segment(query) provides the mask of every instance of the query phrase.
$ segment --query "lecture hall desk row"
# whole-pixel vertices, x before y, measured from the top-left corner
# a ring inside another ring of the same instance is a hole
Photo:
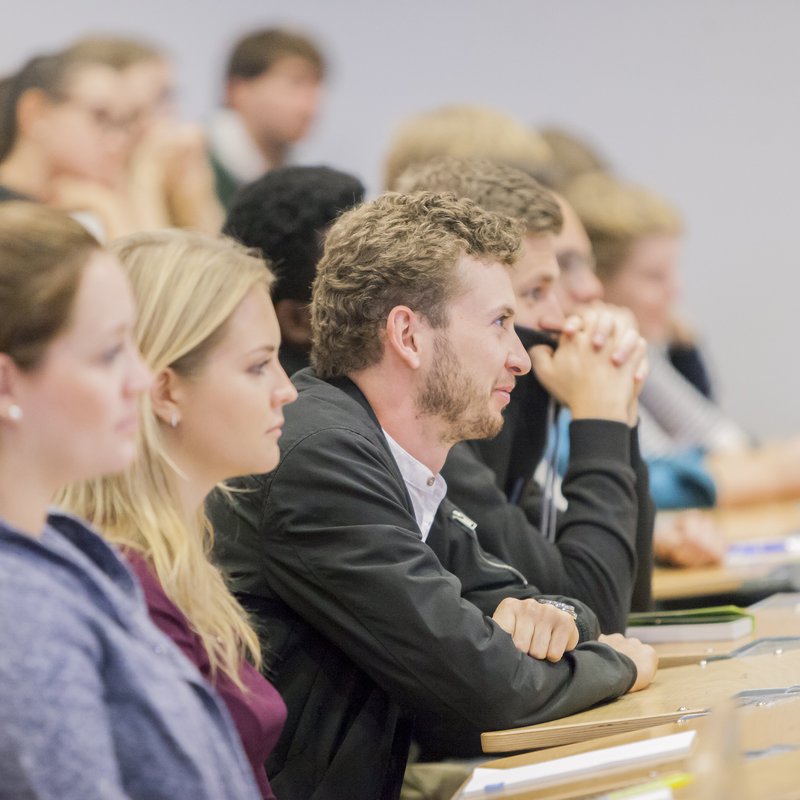
[[[599,796],[609,791],[635,786],[683,770],[696,776],[692,784],[674,791],[675,800],[722,798],[749,800],[800,798],[800,696],[780,691],[800,683],[800,593],[778,594],[751,607],[757,623],[752,634],[733,641],[657,644],[661,667],[651,688],[562,720],[513,731],[486,732],[482,741],[487,754],[523,750],[531,751],[489,762],[483,766],[509,768],[689,730],[697,730],[697,742],[690,757],[669,763],[627,769],[611,774],[592,775],[590,779],[544,789],[492,794],[498,800],[505,797],[568,800]],[[769,586],[767,578],[776,569],[775,563],[696,570],[656,569],[653,591],[657,599],[734,593],[755,580]],[[800,504],[795,501],[760,507],[712,512],[730,542],[781,537],[800,531]],[[743,691],[763,691],[775,688],[777,695],[735,706],[729,698]],[[725,658],[749,645],[751,654]]]
[[[765,593],[790,589],[800,589],[796,584],[800,578],[800,568],[792,574],[791,565],[774,561],[756,559],[751,564],[690,569],[655,568],[653,578],[653,596],[656,601],[668,601],[704,596],[736,594],[750,587],[761,589]],[[729,543],[740,543],[747,540],[778,539],[800,531],[800,502],[794,500],[746,507],[705,512],[714,518]]]
[[[745,648],[756,640],[762,643],[760,649],[764,651],[787,650],[792,647],[800,646],[800,594],[789,594],[780,593],[749,607],[756,621],[752,633],[735,640],[662,643],[654,645],[659,657],[659,668],[663,669],[711,660]],[[796,642],[781,642],[786,638],[796,638]],[[800,684],[800,673],[796,680]]]
[[[692,663],[661,669],[648,689],[561,720],[521,729],[484,733],[483,748],[488,754],[522,750],[534,751],[489,762],[485,766],[509,768],[689,730],[698,730],[692,756],[661,764],[624,769],[611,774],[594,774],[590,779],[544,789],[495,794],[491,797],[568,799],[592,797],[684,770],[696,776],[693,785],[675,791],[675,798],[753,798],[800,798],[800,695],[785,691],[800,681],[800,595],[781,596],[754,610],[760,634],[781,636],[780,647],[769,641],[761,654],[714,660],[713,655]],[[758,694],[743,705],[735,706],[729,698],[746,691]],[[742,758],[740,754],[758,752],[762,758]],[[763,697],[760,693],[774,689],[773,696]],[[786,638],[792,633],[798,638],[793,644]],[[719,654],[726,646],[714,642]]]
[[[600,796],[610,792],[648,784],[655,780],[679,773],[690,773],[694,779],[688,786],[674,790],[675,800],[794,800],[800,796],[800,698],[795,697],[772,703],[750,705],[733,710],[724,708],[709,715],[594,739],[520,754],[487,762],[484,767],[508,768],[547,761],[603,748],[618,746],[692,730],[698,731],[692,755],[653,765],[623,768],[615,772],[593,774],[588,778],[534,790],[520,789],[502,794],[491,794],[491,800],[575,800]],[[772,753],[762,757],[743,758],[741,754],[768,753]]]

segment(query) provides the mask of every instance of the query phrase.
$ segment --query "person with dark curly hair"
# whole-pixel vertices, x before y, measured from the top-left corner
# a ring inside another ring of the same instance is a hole
[[[327,229],[342,212],[363,202],[365,190],[361,182],[353,176],[325,166],[290,166],[271,171],[239,191],[232,202],[223,232],[247,246],[259,249],[270,262],[277,279],[272,294],[282,336],[279,358],[288,375],[308,366],[311,344],[311,330],[309,310],[311,290]]]

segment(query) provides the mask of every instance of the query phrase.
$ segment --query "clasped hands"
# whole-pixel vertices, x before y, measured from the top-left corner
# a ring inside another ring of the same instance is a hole
[[[558,348],[554,351],[546,346],[532,347],[530,353],[534,372],[544,387],[570,410],[574,419],[594,418],[621,421],[632,426],[636,424],[638,412],[638,397],[648,371],[647,350],[646,341],[640,336],[632,314],[627,310],[603,304],[599,304],[567,318],[562,328]]]

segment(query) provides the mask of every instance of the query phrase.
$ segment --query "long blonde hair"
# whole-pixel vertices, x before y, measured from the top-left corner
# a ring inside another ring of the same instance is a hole
[[[69,486],[56,501],[94,523],[110,541],[140,554],[150,563],[167,595],[187,617],[207,651],[213,673],[220,669],[240,686],[239,669],[244,658],[260,667],[260,645],[242,607],[229,591],[219,570],[209,560],[214,533],[202,509],[193,519],[186,518],[176,485],[177,468],[167,455],[161,430],[163,424],[154,413],[149,396],[143,397],[137,459],[125,474]],[[200,369],[207,354],[221,338],[232,312],[253,287],[263,286],[266,292],[274,279],[261,258],[230,240],[215,239],[184,231],[167,231],[134,235],[117,241],[109,249],[118,256],[130,278],[138,305],[135,339],[149,368],[156,374],[168,366],[185,377]]]

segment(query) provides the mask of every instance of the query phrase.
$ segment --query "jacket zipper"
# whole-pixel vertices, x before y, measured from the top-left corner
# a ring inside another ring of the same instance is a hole
[[[519,579],[526,588],[528,586],[528,582],[524,575],[512,566],[500,561],[495,561],[488,556],[482,548],[477,540],[477,536],[475,532],[478,524],[457,508],[454,508],[451,512],[451,518],[457,523],[464,527],[475,540],[478,552],[483,561],[492,567],[509,571]]]

